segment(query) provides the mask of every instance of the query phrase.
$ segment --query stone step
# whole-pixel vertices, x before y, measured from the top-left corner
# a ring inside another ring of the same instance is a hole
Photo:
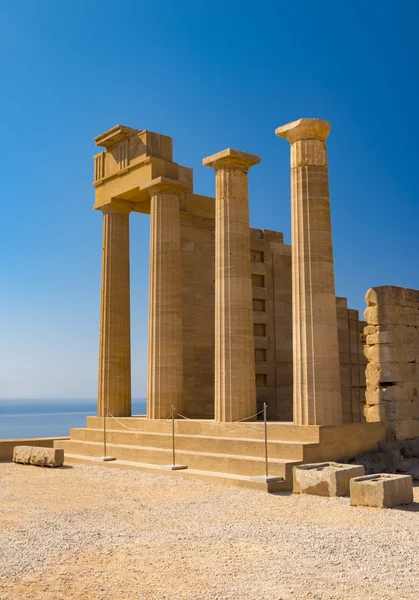
[[[176,419],[176,427],[178,432],[187,435],[201,435],[207,437],[243,438],[264,439],[264,422],[219,423],[212,420],[194,420]],[[290,423],[268,422],[268,439],[286,442],[289,441],[307,443],[318,443],[320,439],[320,427],[315,425],[300,426]],[[149,419],[142,417],[121,417],[115,418],[107,417],[107,429],[161,433],[170,433],[172,425],[170,419],[163,420]],[[103,429],[103,419],[99,417],[87,417],[87,427],[91,429]]]
[[[208,483],[213,483],[231,486],[245,487],[247,488],[270,492],[287,491],[292,489],[292,480],[283,480],[275,482],[267,483],[255,480],[251,477],[235,474],[214,472],[194,469],[190,469],[174,471],[168,470],[161,466],[157,465],[135,462],[131,461],[117,460],[109,462],[100,462],[91,457],[65,453],[65,463],[70,465],[85,464],[112,468],[131,469],[145,472],[169,475],[179,477],[203,480]]]
[[[191,451],[263,457],[265,453],[264,439],[217,437],[212,436],[206,437],[199,435],[182,434],[177,432],[177,427],[175,427],[175,444],[178,451]],[[139,432],[112,429],[107,431],[107,442],[113,444],[154,447],[168,449],[172,448],[172,433]],[[317,445],[301,442],[287,442],[268,440],[268,457],[301,461],[310,459],[310,453],[315,452]],[[103,442],[103,430],[88,428],[72,428],[70,434],[71,441],[82,441]]]
[[[265,472],[265,459],[260,457],[179,450],[176,454],[176,463],[186,465],[191,469],[249,476],[263,476]],[[168,465],[172,463],[172,451],[168,449],[107,443],[107,454],[115,457],[119,460],[158,465]],[[67,441],[57,442],[54,447],[64,448],[65,454],[93,457],[103,456],[103,442],[80,441],[71,439]],[[292,480],[292,467],[302,461],[283,460],[275,459],[269,459],[269,476],[281,476],[288,481]]]

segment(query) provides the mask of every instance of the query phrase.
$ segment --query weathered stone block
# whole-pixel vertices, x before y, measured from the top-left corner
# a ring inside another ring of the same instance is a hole
[[[373,389],[369,388],[366,394],[366,403],[369,405],[374,405],[379,404],[382,402],[395,402],[404,400],[402,383],[401,385],[381,386]]]
[[[382,363],[381,364],[369,363],[366,369],[366,376],[369,388],[373,388],[377,386],[381,383],[409,382],[414,382],[419,380],[418,371],[419,371],[417,363],[396,363]]]
[[[300,465],[293,468],[293,489],[294,493],[302,493],[323,496],[341,496],[349,493],[349,482],[352,478],[364,475],[365,471],[363,465],[353,465],[341,464],[333,462]]]
[[[35,447],[27,446],[15,446],[13,453],[13,461],[17,463],[30,464],[41,466],[58,467],[63,465],[64,461],[64,450],[56,448]]]
[[[369,422],[382,422],[386,420],[386,412],[385,407],[381,403],[376,405],[368,405],[364,406],[364,415],[368,423]]]
[[[419,351],[419,346],[416,344],[396,344],[398,345],[383,343],[377,343],[377,344],[366,346],[366,350],[364,353],[370,362],[379,364],[384,363],[410,363],[415,361]],[[383,332],[383,335],[388,333],[390,332]]]
[[[416,308],[419,302],[419,291],[395,286],[377,286],[377,287],[369,289],[366,294],[365,299],[368,305],[389,304],[403,306],[408,306]]]
[[[30,446],[16,446],[13,450],[13,462],[15,462],[25,464],[30,464],[31,455],[32,447]]]
[[[377,332],[377,326],[369,325],[365,327],[363,331],[365,336],[375,335]]]
[[[364,506],[384,508],[389,508],[403,504],[410,504],[413,500],[413,494],[412,477],[408,475],[382,474],[376,474],[353,478],[350,482],[350,502],[351,506]]]
[[[373,325],[377,326],[394,324],[403,325],[418,326],[419,320],[417,313],[417,308],[392,305],[385,305],[383,306],[370,306],[365,309],[364,314],[365,319],[369,325]]]

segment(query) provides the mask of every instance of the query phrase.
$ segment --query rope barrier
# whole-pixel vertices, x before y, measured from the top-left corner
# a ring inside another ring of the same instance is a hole
[[[112,418],[123,427],[126,429],[139,432],[143,431],[142,429],[138,429],[130,427],[126,425],[120,421],[115,417],[108,411],[107,410],[107,415],[111,417]],[[163,422],[164,423],[165,423],[172,418],[170,414]]]
[[[125,424],[120,421],[115,417],[108,411],[107,410],[107,414],[123,427],[129,430],[135,431],[139,432],[143,430],[139,429],[138,429],[126,426]]]
[[[264,412],[263,410],[262,410],[257,413],[249,417],[235,421],[234,421],[235,423],[240,422],[246,421],[258,416]]]
[[[191,419],[187,417],[180,414],[181,413],[176,412],[176,415],[186,420],[191,420]]]

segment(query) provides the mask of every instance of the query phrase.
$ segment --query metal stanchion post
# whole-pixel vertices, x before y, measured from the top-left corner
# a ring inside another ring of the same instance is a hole
[[[106,420],[106,416],[108,415],[107,404],[105,399],[104,403],[103,412],[103,437],[104,455],[101,457],[95,457],[95,459],[99,461],[106,462],[115,461],[117,457],[107,456],[107,443]]]
[[[175,454],[175,408],[173,404],[171,410],[172,432],[172,465],[165,466],[163,467],[164,469],[173,470],[182,470],[187,469],[187,465],[176,465]]]
[[[264,426],[265,447],[265,473],[267,480],[268,478],[268,454],[267,433],[267,405],[265,401],[263,405]]]
[[[264,443],[265,465],[265,475],[263,476],[255,477],[251,478],[255,481],[265,483],[267,486],[267,491],[275,491],[275,485],[283,481],[283,477],[269,477],[268,470],[268,450],[267,427],[267,405],[265,401],[263,404],[264,433]]]
[[[173,404],[172,406],[172,466],[176,466],[175,455],[175,409]]]

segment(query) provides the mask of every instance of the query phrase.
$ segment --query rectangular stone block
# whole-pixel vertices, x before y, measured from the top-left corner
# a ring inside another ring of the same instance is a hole
[[[13,462],[25,464],[31,464],[41,466],[58,467],[63,465],[64,461],[64,450],[56,448],[35,447],[27,446],[15,446],[13,453]]]
[[[293,492],[313,495],[326,496],[341,496],[349,493],[349,483],[352,478],[359,477],[365,473],[364,466],[360,465],[355,465],[341,464],[333,462],[327,462],[294,466],[293,471]]]
[[[365,299],[368,305],[386,304],[402,306],[408,306],[416,308],[419,303],[419,290],[415,290],[407,288],[403,288],[395,286],[377,286],[377,287],[369,289],[365,297]]]
[[[368,384],[368,387],[373,388],[377,386],[381,383],[390,383],[392,384],[400,382],[411,381],[411,382],[418,381],[418,363],[386,363],[384,362],[379,364],[373,363],[369,363],[366,368],[366,376]]]
[[[371,306],[365,309],[364,314],[366,320],[369,325],[380,325],[389,324],[408,325],[417,327],[419,323],[419,318],[417,312],[417,308],[409,307],[403,307],[391,305],[386,305],[384,306]]]
[[[379,364],[384,363],[411,363],[415,361],[417,356],[419,353],[419,344],[393,344],[381,343],[378,344],[366,346],[367,350],[366,355],[370,362]]]
[[[365,506],[383,508],[390,508],[394,506],[405,504],[409,504],[413,502],[413,494],[412,477],[408,475],[384,474],[375,474],[353,478],[350,482],[350,502],[351,506]]]

